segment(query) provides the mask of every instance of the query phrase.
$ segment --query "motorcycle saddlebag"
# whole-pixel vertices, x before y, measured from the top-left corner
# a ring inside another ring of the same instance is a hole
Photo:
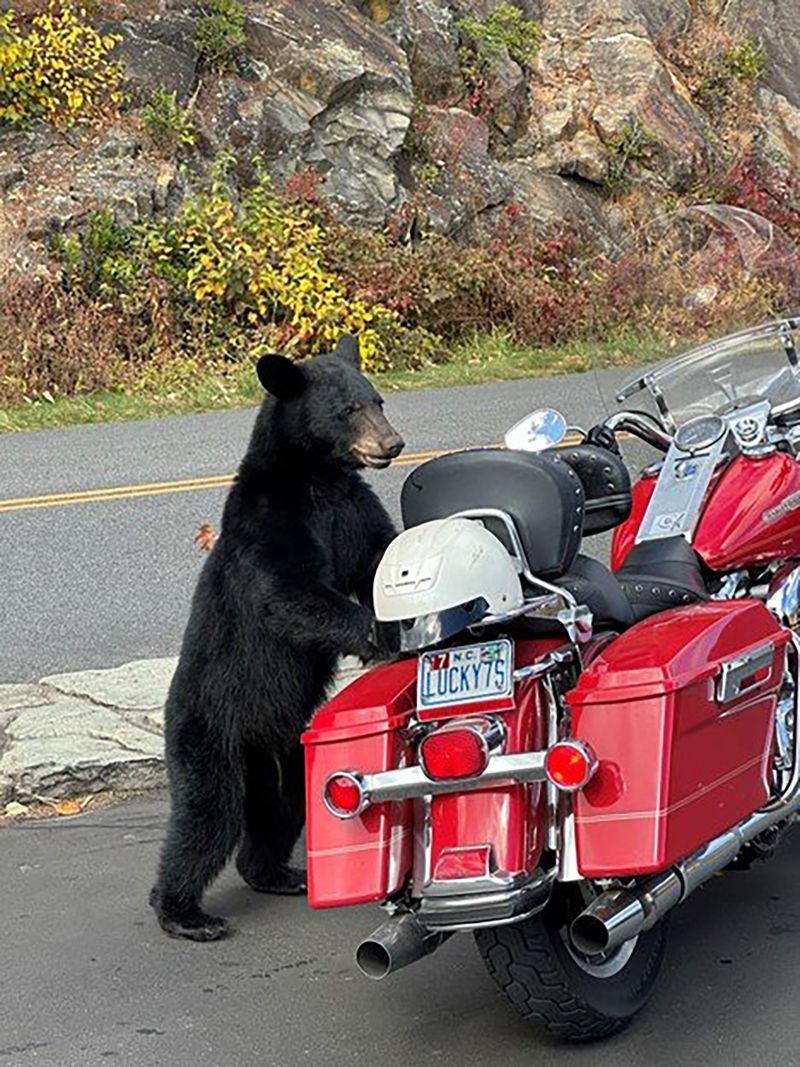
[[[402,887],[410,875],[413,851],[413,803],[408,800],[371,805],[354,818],[341,819],[327,809],[322,795],[328,776],[341,771],[357,771],[363,774],[404,767],[411,760],[405,733],[415,707],[416,681],[416,660],[407,660],[374,669],[357,679],[319,709],[302,739],[305,747],[307,820],[306,825],[309,903],[314,907],[329,907],[384,899]]]
[[[783,673],[787,636],[761,602],[750,600],[710,602],[667,611],[642,621],[611,642],[586,670],[567,699],[571,708],[573,736],[591,744],[600,762],[596,776],[574,800],[579,871],[587,878],[653,872],[667,867],[763,806],[768,801],[776,704]]]

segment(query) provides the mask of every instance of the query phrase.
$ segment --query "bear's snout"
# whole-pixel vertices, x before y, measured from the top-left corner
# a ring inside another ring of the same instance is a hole
[[[365,466],[374,467],[386,467],[400,454],[405,446],[405,442],[382,413],[378,411],[370,414],[366,417],[360,433],[352,447],[352,451]]]

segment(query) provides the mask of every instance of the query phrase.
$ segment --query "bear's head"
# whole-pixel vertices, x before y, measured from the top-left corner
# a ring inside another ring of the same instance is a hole
[[[279,355],[265,355],[258,361],[257,371],[260,382],[270,396],[265,408],[272,425],[272,442],[277,434],[282,447],[354,468],[362,467],[385,468],[402,451],[405,443],[383,414],[383,400],[361,371],[359,346],[356,337],[344,336],[333,353],[319,356],[299,364]]]

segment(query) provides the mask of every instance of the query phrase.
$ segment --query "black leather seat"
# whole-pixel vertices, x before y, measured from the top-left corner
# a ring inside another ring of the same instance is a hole
[[[615,577],[630,604],[635,622],[672,607],[683,606],[708,599],[701,560],[683,536],[644,542],[634,546]]]
[[[618,580],[607,567],[597,560],[579,553],[568,573],[554,584],[569,591],[578,603],[586,605],[592,613],[595,626],[622,630],[633,624],[635,617],[630,603]]]
[[[512,519],[532,571],[546,581],[561,577],[569,570],[580,546],[584,517],[584,488],[573,469],[557,457],[525,452],[482,449],[446,455],[430,460],[414,470],[405,481],[401,495],[401,506],[405,528],[466,511],[493,509],[504,512]],[[495,518],[489,517],[484,520],[487,528],[510,549],[504,524]]]

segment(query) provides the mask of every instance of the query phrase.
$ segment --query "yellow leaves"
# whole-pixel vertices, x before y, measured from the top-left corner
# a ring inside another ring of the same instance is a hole
[[[0,122],[16,124],[39,117],[60,126],[67,126],[79,121],[96,118],[120,101],[121,68],[107,57],[120,39],[114,35],[101,35],[85,21],[85,11],[76,8],[69,0],[50,0],[48,11],[33,18],[27,33],[18,25],[13,10],[0,14]]]

